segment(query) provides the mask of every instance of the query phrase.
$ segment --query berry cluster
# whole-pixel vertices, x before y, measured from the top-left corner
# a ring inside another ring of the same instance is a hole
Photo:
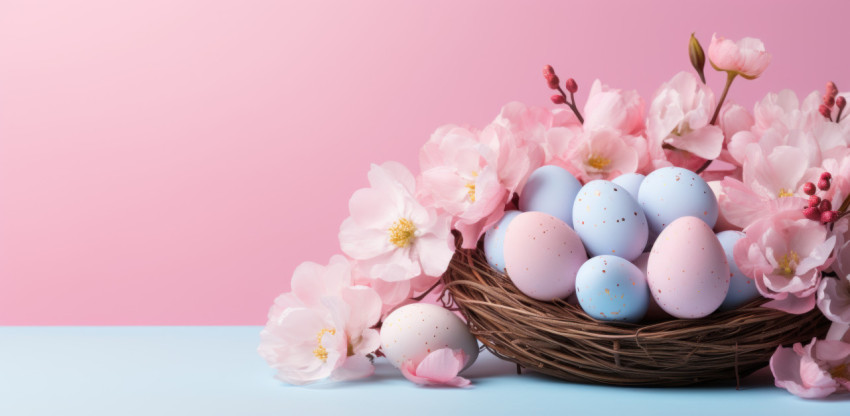
[[[543,71],[544,78],[545,78],[550,89],[557,90],[559,94],[552,95],[550,98],[553,103],[558,104],[566,104],[573,112],[581,124],[584,120],[575,103],[575,99],[574,94],[579,90],[576,81],[572,78],[567,79],[565,86],[568,93],[569,91],[569,97],[567,97],[567,93],[561,88],[559,77],[555,74],[554,69],[551,65],[545,65]]]
[[[823,98],[823,102],[819,107],[820,114],[831,121],[833,121],[832,116],[832,111],[833,107],[837,107],[838,111],[834,120],[837,124],[840,121],[843,110],[846,105],[846,99],[843,97],[837,97],[838,91],[836,84],[830,81],[826,85],[826,91]]]
[[[802,189],[805,194],[809,195],[808,206],[803,209],[804,216],[808,219],[815,221],[819,221],[824,224],[834,223],[839,217],[839,212],[832,209],[832,201],[826,198],[822,198],[816,195],[817,190],[826,191],[830,190],[832,175],[828,172],[823,172],[818,180],[817,187],[813,182],[808,182],[803,185]]]

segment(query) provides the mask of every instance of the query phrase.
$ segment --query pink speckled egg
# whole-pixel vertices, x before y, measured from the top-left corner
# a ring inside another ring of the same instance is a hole
[[[550,215],[539,212],[524,212],[513,219],[506,231],[504,242],[504,257],[507,274],[517,288],[530,297],[540,300],[548,301],[565,298],[574,292],[577,271],[588,258],[579,236],[564,222]]]
[[[722,246],[710,227],[703,221],[695,217],[688,216],[676,219],[661,232],[653,246],[648,259],[647,269],[647,279],[652,296],[664,311],[678,318],[699,318],[709,315],[719,307],[725,298],[730,284],[730,269]]]

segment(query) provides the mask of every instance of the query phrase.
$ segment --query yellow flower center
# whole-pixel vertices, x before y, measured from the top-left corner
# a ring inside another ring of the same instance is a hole
[[[788,190],[784,189],[786,188],[781,188],[779,191],[778,196],[779,198],[790,197],[794,195],[793,193]]]
[[[471,202],[475,203],[475,184],[472,182],[468,182],[465,186],[468,190],[468,196]]]
[[[796,271],[796,267],[800,261],[798,254],[792,250],[787,254],[783,255],[779,260],[779,264],[778,273],[788,276],[793,276]]]
[[[400,248],[407,247],[415,237],[416,227],[409,219],[404,218],[400,218],[388,229],[390,242]]]
[[[313,350],[314,356],[326,363],[328,356],[328,352],[326,348],[322,344],[322,339],[324,334],[329,333],[334,336],[336,332],[333,328],[329,329],[325,328],[318,332],[317,339],[317,348]]]
[[[611,160],[595,154],[591,154],[588,158],[585,163],[589,166],[597,170],[602,170],[606,168],[611,162]]]
[[[476,189],[474,181],[469,181],[465,186],[468,190],[467,195],[468,193],[469,200],[474,203],[476,201],[475,196],[475,191]],[[472,177],[475,178],[478,176],[478,172],[473,171],[471,174]]]

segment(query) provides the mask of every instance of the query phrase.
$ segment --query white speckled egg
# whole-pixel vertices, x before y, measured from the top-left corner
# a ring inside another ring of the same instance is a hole
[[[483,242],[486,259],[490,266],[501,273],[505,273],[504,252],[504,240],[507,227],[514,218],[521,213],[520,211],[512,210],[506,212],[503,216],[493,227],[486,231]]]
[[[626,190],[637,202],[638,199],[639,189],[641,184],[645,178],[645,176],[641,174],[635,173],[630,173],[626,174],[623,174],[612,180],[612,182],[620,186]]]
[[[637,266],[620,257],[608,255],[602,255],[592,258],[584,263],[577,273],[576,282],[576,293],[582,309],[592,318],[605,321],[623,321],[635,323],[640,321],[647,311],[650,296],[648,292],[646,280],[644,275]]]
[[[575,277],[579,268],[587,259],[586,252],[578,235],[562,221],[548,214],[537,212],[524,212],[513,219],[507,229],[504,244],[504,254],[507,273],[510,279],[519,290],[530,297],[540,300],[548,301],[566,298],[575,290]]]
[[[697,174],[689,170],[677,167],[664,167],[656,170],[646,176],[639,189],[638,201],[643,209],[652,235],[658,235],[668,225],[678,218],[686,216],[691,216],[701,219],[713,229],[718,216],[718,205],[714,193],[705,181]]]
[[[572,226],[572,217],[573,201],[582,184],[571,174],[566,170],[558,166],[548,165],[536,169],[529,177],[519,197],[519,210],[524,211],[534,211],[549,214],[565,222],[568,226]]]
[[[730,270],[724,250],[711,228],[700,218],[686,216],[675,220],[664,229],[658,237],[650,253],[647,266],[647,279],[652,295],[661,308],[668,313],[678,318],[699,318],[709,315],[719,307],[727,295],[730,282]]]
[[[648,225],[643,211],[637,202],[620,186],[608,181],[594,180],[582,187],[575,199],[573,207],[573,227],[591,256],[606,255],[615,255],[630,261],[638,257],[643,251],[646,245],[648,236]]]
[[[742,232],[729,230],[717,233],[717,237],[723,247],[730,269],[730,283],[729,290],[725,299],[719,309],[723,311],[734,309],[756,298],[760,295],[754,281],[742,273],[735,262],[733,253],[735,243],[746,235]]]
[[[380,333],[381,343],[381,350],[393,366],[399,368],[405,360],[411,360],[415,363],[419,362],[432,351],[444,348],[462,349],[468,358],[467,362],[464,368],[468,368],[477,358],[479,350],[477,341],[469,331],[465,323],[456,315],[450,311],[437,305],[422,303],[416,303],[403,306],[390,313],[383,322]]]

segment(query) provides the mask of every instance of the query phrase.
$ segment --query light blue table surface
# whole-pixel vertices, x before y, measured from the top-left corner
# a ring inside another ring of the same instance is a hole
[[[408,382],[384,360],[377,361],[376,375],[363,381],[343,383],[326,382],[305,387],[290,386],[273,379],[273,373],[256,352],[260,327],[0,327],[0,416],[33,415],[381,415],[508,415],[557,414],[580,415],[728,415],[834,415],[850,413],[850,397],[846,395],[819,401],[805,401],[773,386],[770,374],[762,371],[744,380],[741,392],[731,385],[682,388],[627,388],[573,384],[530,373],[515,375],[515,366],[486,353],[464,374],[476,384],[472,389],[422,388]]]

